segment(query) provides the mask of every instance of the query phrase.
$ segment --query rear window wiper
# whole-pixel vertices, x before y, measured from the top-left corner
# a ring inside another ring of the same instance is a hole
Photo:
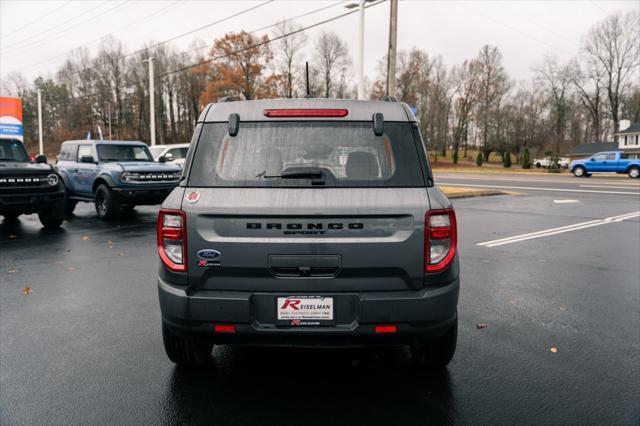
[[[311,179],[314,184],[324,184],[325,176],[324,172],[320,170],[293,169],[289,171],[286,171],[279,175],[267,175],[266,170],[256,175],[256,178],[261,178],[266,179],[270,178],[293,179]]]

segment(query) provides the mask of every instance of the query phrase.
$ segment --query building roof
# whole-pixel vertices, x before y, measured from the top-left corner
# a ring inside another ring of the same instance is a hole
[[[615,134],[622,135],[627,134],[631,134],[640,133],[640,123],[632,123],[628,128],[624,130],[617,133]]]
[[[371,121],[374,113],[383,113],[385,121],[417,121],[407,105],[401,102],[373,101],[314,98],[299,98],[297,99],[274,99],[222,102],[214,103],[205,108],[198,121],[203,122],[227,122],[230,114],[237,113],[242,121],[288,121],[292,118],[270,118],[265,116],[264,111],[268,109],[348,109],[347,117],[313,117],[303,118],[304,121]]]
[[[569,150],[568,155],[589,155],[604,151],[612,151],[618,150],[618,144],[614,142],[610,142],[606,143],[595,143],[583,144],[576,146]]]

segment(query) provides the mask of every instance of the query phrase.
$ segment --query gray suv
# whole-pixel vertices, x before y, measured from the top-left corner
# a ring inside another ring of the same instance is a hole
[[[459,277],[456,218],[450,202],[434,185],[425,150],[413,113],[404,103],[318,99],[225,102],[208,105],[199,118],[186,160],[182,183],[166,198],[158,215],[157,238],[160,261],[158,282],[164,344],[168,358],[180,365],[200,366],[208,361],[214,344],[252,344],[313,346],[409,345],[419,366],[442,367],[452,359],[456,348]]]

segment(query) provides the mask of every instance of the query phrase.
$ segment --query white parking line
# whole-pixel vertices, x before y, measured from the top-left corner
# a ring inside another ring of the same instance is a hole
[[[638,195],[640,195],[640,192],[605,191],[597,190],[576,189],[556,188],[532,187],[501,185],[496,185],[464,184],[451,183],[438,181],[438,185],[469,187],[489,188],[506,189],[533,190],[540,191],[563,192],[593,193],[602,194]]]
[[[554,203],[557,204],[564,204],[577,203],[581,202],[579,200],[571,199],[561,199],[559,200],[554,200]]]
[[[600,185],[582,185],[581,183],[580,187],[595,188],[603,188],[624,189],[640,189],[640,186],[630,185],[624,186],[620,186]]]
[[[493,247],[539,238],[565,233],[602,225],[606,224],[613,223],[635,218],[640,216],[640,211],[637,211],[617,216],[594,220],[571,225],[544,230],[500,239],[478,243],[477,246]]]

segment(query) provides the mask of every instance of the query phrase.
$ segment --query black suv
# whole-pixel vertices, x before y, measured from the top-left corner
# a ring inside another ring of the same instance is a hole
[[[43,154],[36,157],[36,162],[30,162],[28,155],[22,142],[15,139],[0,139],[0,215],[4,216],[5,221],[14,221],[22,214],[38,213],[40,221],[45,228],[52,229],[59,228],[64,219],[65,188],[54,166],[46,164],[46,158]]]

